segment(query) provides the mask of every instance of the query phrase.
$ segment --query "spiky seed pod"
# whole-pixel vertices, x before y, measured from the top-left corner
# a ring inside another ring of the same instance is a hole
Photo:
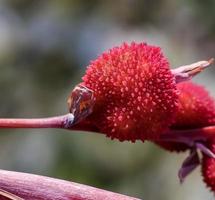
[[[177,85],[178,90],[180,91],[179,100],[179,109],[176,115],[176,119],[175,122],[172,126],[172,128],[177,129],[189,129],[198,128],[215,124],[215,103],[214,98],[210,96],[208,92],[204,87],[190,81],[188,82],[184,82]]]
[[[123,45],[114,48],[103,54],[91,63],[88,67],[86,73],[83,78],[83,85],[94,91],[94,93],[96,100],[93,112],[89,117],[89,120],[102,132],[113,139],[116,138],[121,141],[126,140],[134,141],[138,139],[142,140],[155,138],[166,129],[172,122],[177,109],[178,95],[174,78],[169,68],[169,64],[167,60],[163,55],[160,48],[142,43],[139,44],[133,43],[129,45],[125,43]]]
[[[215,103],[214,98],[210,96],[208,92],[204,87],[194,83],[190,81],[186,82],[183,82],[179,84],[177,84],[177,88],[179,91],[179,107],[178,111],[176,115],[175,121],[170,128],[179,130],[200,128],[205,126],[214,125],[215,123]],[[186,145],[179,143],[173,142],[175,143],[169,142],[159,142],[158,144],[162,147],[167,150],[174,151],[183,151],[187,149],[187,145]]]
[[[203,179],[207,186],[213,191],[215,191],[215,159],[207,156],[208,155],[203,154],[202,165],[202,171]],[[213,140],[209,141],[209,145],[208,146],[210,150],[214,153],[215,153],[215,137]]]

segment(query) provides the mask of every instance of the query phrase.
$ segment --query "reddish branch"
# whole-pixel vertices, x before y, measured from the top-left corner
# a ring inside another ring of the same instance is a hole
[[[74,120],[73,114],[69,113],[64,115],[52,117],[42,118],[0,118],[0,128],[58,128],[71,130],[75,130],[92,131],[97,132],[97,130],[95,127],[88,123],[84,121],[82,121],[76,124]]]
[[[20,118],[16,119],[10,118],[0,118],[0,128],[60,128],[70,130],[77,130],[96,131],[96,130],[92,125],[82,122],[79,123],[74,125],[71,120],[71,114],[70,113],[65,115],[55,117],[43,118],[22,119]],[[180,142],[190,144],[195,141],[205,141],[210,138],[215,136],[215,126],[209,126],[207,127],[200,128],[196,129],[178,130],[171,129],[168,131],[162,134],[158,140],[161,141],[167,141]]]
[[[91,125],[86,123],[87,122],[79,122],[78,124],[74,124],[72,118],[73,120],[72,114],[70,113],[68,114],[54,117],[44,118],[21,119],[5,118],[0,118],[0,128],[60,128],[70,130],[75,130],[92,131],[97,132],[96,128]],[[210,126],[201,128],[196,129],[178,130],[171,129],[165,133],[161,134],[158,140],[161,141],[167,141],[180,142],[184,143],[189,144],[196,141],[205,141],[210,138],[215,136],[215,126]]]
[[[0,200],[6,199],[21,200],[21,199],[28,200],[102,200],[109,200],[107,199],[116,200],[138,200],[137,198],[131,197],[92,187],[72,182],[41,176],[24,173],[15,172],[0,170]],[[4,198],[3,195],[8,198]]]
[[[30,119],[19,119],[5,118],[1,118],[0,121],[0,128],[64,128],[68,122],[68,118],[69,118],[71,114],[67,114],[65,115],[59,116],[47,118],[42,118],[34,119],[28,118]]]

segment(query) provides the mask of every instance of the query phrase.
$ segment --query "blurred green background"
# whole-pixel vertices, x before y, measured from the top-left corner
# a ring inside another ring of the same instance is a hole
[[[181,0],[177,1],[167,0],[158,1],[154,0],[93,0],[89,1],[79,0],[37,0],[33,1],[27,0],[0,0],[0,9],[0,117],[43,117],[67,113],[66,100],[74,85],[79,83],[90,60],[94,59],[102,52],[107,49],[120,44],[125,41],[144,41],[161,47],[173,67],[213,57],[215,49],[215,0]],[[177,172],[186,154],[179,155],[163,151],[152,144],[139,142],[135,143],[112,141],[102,135],[73,132],[61,130],[24,130],[0,130],[0,168],[9,170],[20,171],[44,175],[65,179],[149,200],[157,199],[162,200],[210,200],[214,198],[202,181],[199,168],[187,178],[184,184],[180,185],[177,176]],[[215,96],[214,80],[215,68],[213,67],[197,77],[195,81],[204,84],[211,93]]]

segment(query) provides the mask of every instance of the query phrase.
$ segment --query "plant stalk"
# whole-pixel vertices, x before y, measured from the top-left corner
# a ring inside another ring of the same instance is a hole
[[[73,114],[70,113],[65,115],[60,116],[44,118],[0,118],[0,128],[69,128],[74,125],[74,118]]]
[[[74,118],[73,114],[69,113],[64,115],[54,117],[42,118],[31,118],[27,119],[23,118],[0,118],[0,128],[57,128],[70,130],[74,130],[89,131],[98,133],[102,134],[96,128],[85,120],[82,121],[76,124]],[[203,142],[207,141],[210,137],[215,137],[215,125],[211,126],[205,127],[202,128],[192,129],[181,130],[171,129],[161,134],[159,138],[155,141],[160,141],[179,142],[187,144],[191,146],[197,141],[201,141]]]
[[[0,188],[2,192],[0,194],[0,200],[6,199],[21,200],[102,200],[100,199],[109,200],[107,199],[116,200],[140,200],[140,199],[123,195],[100,189],[68,181],[42,176],[24,173],[0,170]],[[5,190],[5,196],[3,195]]]

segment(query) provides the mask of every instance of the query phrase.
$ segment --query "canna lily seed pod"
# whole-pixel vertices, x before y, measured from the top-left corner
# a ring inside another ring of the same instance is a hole
[[[204,154],[203,153],[202,166],[202,171],[203,179],[207,186],[213,191],[215,191],[215,159]],[[208,146],[210,150],[214,153],[215,153],[215,139],[214,139],[210,141],[209,142],[209,146]]]
[[[177,85],[177,87],[180,93],[179,96],[179,109],[176,115],[176,118],[174,123],[172,126],[173,129],[185,129],[200,128],[205,126],[214,125],[215,123],[215,103],[214,98],[210,96],[208,92],[204,87],[190,81],[188,82],[183,82]]]
[[[136,43],[128,44],[124,43],[123,45],[111,49],[100,56],[89,65],[84,76],[81,85],[86,87],[94,92],[95,102],[92,114],[86,119],[92,124],[101,132],[105,134],[112,139],[116,138],[121,141],[128,140],[133,142],[138,139],[144,141],[145,139],[152,140],[156,138],[172,124],[178,107],[178,94],[175,81],[175,78],[171,71],[167,60],[162,53],[160,47],[151,46],[144,43]]]
[[[173,129],[179,130],[192,129],[200,128],[206,126],[215,125],[215,103],[214,98],[210,96],[208,92],[204,87],[194,83],[190,81],[186,82],[184,82],[177,84],[177,88],[179,91],[179,99],[178,110],[176,114],[175,122],[172,124],[170,128]],[[187,145],[176,142],[158,142],[157,144],[163,148],[170,151],[175,151],[179,152],[188,149]]]

